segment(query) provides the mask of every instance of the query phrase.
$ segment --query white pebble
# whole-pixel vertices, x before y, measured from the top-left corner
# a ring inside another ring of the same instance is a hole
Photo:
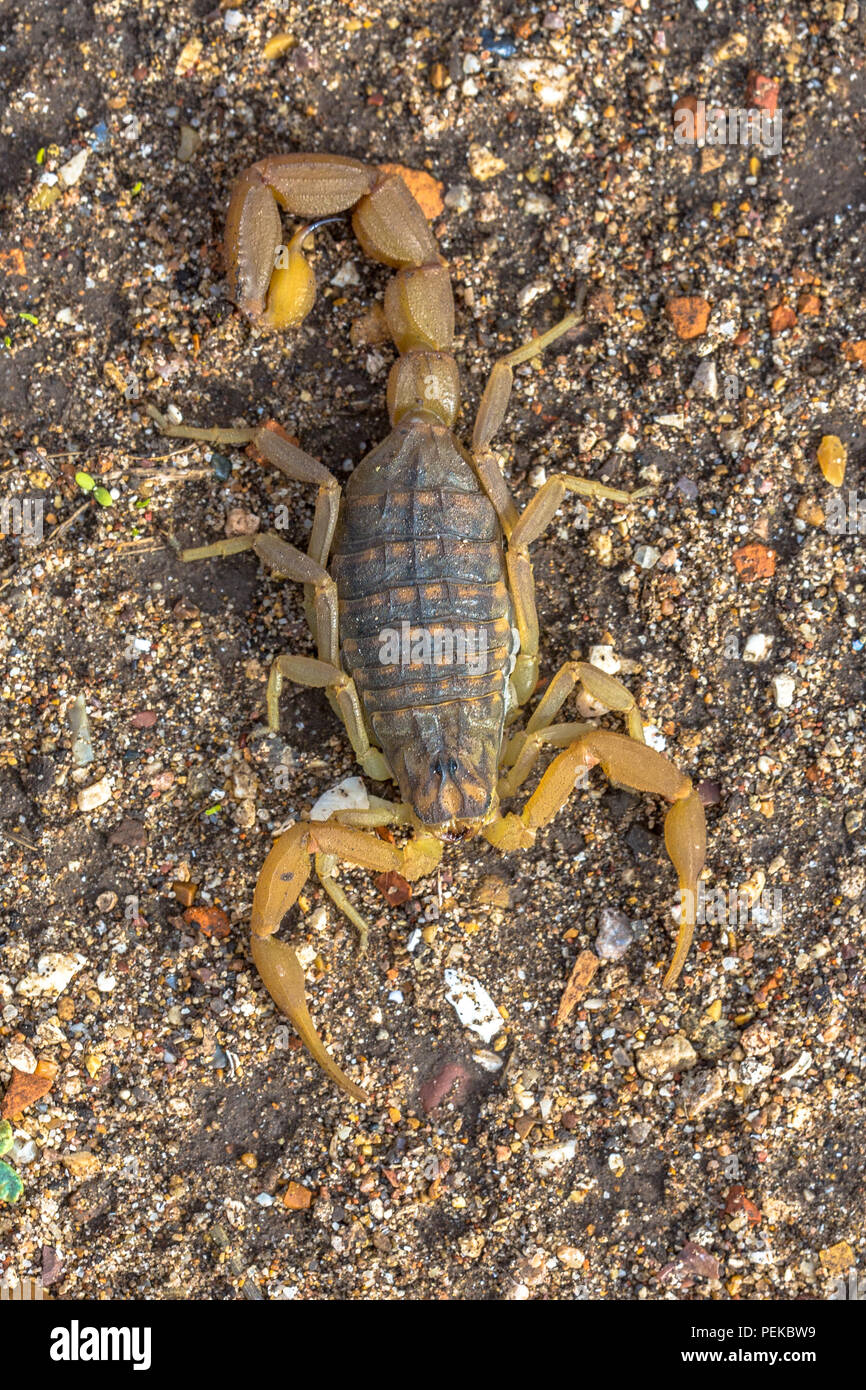
[[[793,701],[795,689],[795,681],[790,675],[784,674],[773,678],[772,684],[774,699],[777,707],[781,709],[789,708]]]
[[[554,201],[546,195],[539,193],[531,193],[525,200],[523,208],[524,213],[528,215],[543,215],[552,211],[556,205]]]
[[[612,645],[598,644],[591,647],[589,655],[589,663],[610,675],[616,675],[621,669],[620,659],[616,656]]]
[[[84,148],[59,169],[60,178],[67,187],[72,187],[80,178],[90,153],[90,148]]]
[[[347,259],[338,269],[331,278],[330,283],[334,286],[340,288],[359,285],[361,283],[359,274],[353,261]]]
[[[338,811],[359,810],[369,810],[369,800],[367,791],[360,777],[350,777],[325,792],[318,798],[310,812],[310,821],[325,822]]]
[[[10,1161],[17,1166],[25,1166],[33,1161],[37,1157],[38,1148],[34,1140],[23,1135],[20,1139],[18,1133],[16,1133],[12,1148],[9,1153]]]
[[[755,663],[765,661],[769,655],[774,638],[766,634],[757,632],[750,634],[746,641],[743,652],[743,661],[750,663]]]
[[[35,1071],[37,1064],[37,1058],[30,1048],[20,1042],[10,1042],[5,1051],[6,1058],[10,1065],[27,1074],[31,1074]]]
[[[746,1085],[756,1085],[769,1078],[774,1070],[772,1062],[758,1060],[754,1058],[744,1060],[740,1065],[739,1072],[740,1081]]]
[[[693,377],[691,385],[693,390],[698,394],[703,394],[715,400],[718,396],[718,379],[716,366],[713,358],[707,357],[700,364]]]
[[[539,1166],[539,1175],[544,1176],[549,1176],[559,1167],[570,1161],[576,1156],[577,1148],[577,1140],[573,1138],[562,1142],[544,1146],[534,1150],[532,1156]]]
[[[117,982],[115,976],[108,972],[101,972],[97,977],[96,984],[99,991],[105,993],[111,992],[115,987]]]
[[[105,777],[90,786],[82,789],[78,792],[77,800],[78,808],[83,812],[88,812],[96,809],[107,802],[111,796],[111,782]]]
[[[459,211],[468,211],[472,205],[472,197],[470,189],[464,184],[457,184],[448,188],[444,197],[444,203],[446,207]]]
[[[444,977],[447,988],[446,998],[455,1010],[462,1025],[478,1036],[487,1044],[502,1030],[503,1020],[491,996],[479,981],[465,972],[446,968]]]
[[[655,547],[647,545],[638,545],[634,552],[634,559],[636,564],[643,569],[649,569],[653,568],[660,558],[660,551]]]
[[[524,286],[517,295],[517,304],[520,309],[528,307],[535,299],[549,291],[552,287],[549,279],[539,278]]]
[[[606,907],[601,910],[599,921],[599,928],[595,943],[596,954],[603,960],[617,960],[625,954],[634,939],[630,921],[624,914],[616,909]]]
[[[86,958],[79,954],[67,955],[56,951],[42,955],[37,962],[36,971],[24,977],[15,988],[17,993],[32,1000],[59,995],[72,978],[86,963]]]

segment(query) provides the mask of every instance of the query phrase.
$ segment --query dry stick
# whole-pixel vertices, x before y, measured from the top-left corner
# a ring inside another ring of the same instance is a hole
[[[176,482],[191,480],[199,480],[206,477],[212,476],[212,470],[204,468],[190,469],[183,472],[163,470],[155,470],[144,468],[127,470],[130,476],[151,481],[158,484],[172,484]],[[175,457],[178,455],[171,455],[163,457]]]
[[[122,557],[126,555],[143,555],[157,553],[168,547],[158,544],[150,544],[147,538],[126,542],[121,542],[114,544],[110,542],[104,543],[103,549],[113,545],[114,553]]]
[[[0,835],[9,840],[30,851],[35,852],[39,852],[39,846],[31,842],[24,837],[17,834],[4,828],[0,827]]]

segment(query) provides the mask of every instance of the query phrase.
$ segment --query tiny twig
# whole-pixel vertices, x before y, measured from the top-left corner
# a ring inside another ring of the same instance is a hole
[[[46,545],[50,545],[56,538],[72,525],[73,521],[92,505],[89,499],[83,503],[64,521],[55,527],[47,539]]]
[[[32,852],[38,852],[40,846],[26,839],[26,838],[4,828],[0,827],[0,833],[3,837]]]
[[[192,480],[199,480],[213,475],[211,470],[206,468],[196,468],[183,471],[154,470],[143,468],[127,470],[131,476],[161,484],[172,484]],[[175,457],[178,455],[167,455],[166,458]]]
[[[66,520],[55,527],[45,542],[45,546],[50,546],[55,539],[64,531],[86,510],[90,507],[89,498],[71,514]],[[0,587],[1,593],[11,581],[12,577],[24,561],[20,557],[16,562],[0,575],[1,582]]]

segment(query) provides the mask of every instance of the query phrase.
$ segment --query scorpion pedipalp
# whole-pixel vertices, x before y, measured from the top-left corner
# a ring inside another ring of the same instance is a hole
[[[332,866],[329,861],[338,859],[380,873],[399,872],[411,882],[434,870],[441,856],[441,844],[430,836],[416,835],[402,849],[363,829],[335,821],[297,823],[276,840],[263,865],[255,890],[251,919],[253,958],[266,988],[280,1009],[290,1018],[312,1056],[335,1081],[357,1100],[367,1101],[365,1093],[344,1074],[327,1051],[312,1022],[306,1001],[303,970],[292,946],[272,938],[288,911],[293,907],[309,877],[311,856],[315,855],[318,866],[324,867],[323,886],[345,912],[346,896],[331,880]],[[349,903],[351,920],[357,925],[364,941],[367,924]]]

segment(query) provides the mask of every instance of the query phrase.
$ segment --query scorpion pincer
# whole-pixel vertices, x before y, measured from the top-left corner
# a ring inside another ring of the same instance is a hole
[[[281,330],[301,323],[315,302],[314,276],[302,250],[309,224],[282,247],[280,208],[302,219],[324,219],[351,209],[353,231],[367,256],[396,270],[386,290],[383,312],[399,354],[386,385],[392,433],[357,465],[343,494],[330,470],[294,445],[276,423],[243,430],[193,430],[158,422],[172,435],[251,445],[258,459],[319,491],[306,554],[272,533],[234,538],[184,552],[187,561],[252,549],[275,573],[301,584],[317,655],[279,654],[273,663],[267,689],[268,723],[278,729],[280,688],[285,680],[325,689],[367,778],[397,784],[395,799],[370,797],[366,809],[336,811],[326,822],[298,821],[273,844],[257,880],[251,920],[253,958],[267,989],[327,1074],[359,1102],[368,1096],[337,1066],[317,1034],[306,1004],[303,971],[294,949],[274,935],[308,880],[313,856],[322,886],[366,941],[367,925],[334,876],[338,861],[415,881],[436,870],[446,841],[479,835],[504,852],[530,847],[595,764],[616,784],[668,799],[664,840],[680,881],[679,937],[663,985],[673,986],[688,954],[694,927],[697,881],[704,865],[706,832],[702,804],[688,777],[646,743],[635,699],[622,683],[584,661],[569,661],[552,677],[525,728],[505,735],[537,684],[539,633],[529,547],[545,530],[568,492],[622,504],[640,497],[568,474],[552,475],[519,513],[489,446],[506,413],[515,366],[534,357],[581,321],[579,309],[494,365],[482,397],[469,451],[452,433],[459,406],[458,368],[451,354],[455,309],[448,271],[423,212],[402,179],[343,156],[292,154],[267,157],[244,171],[232,187],[225,239],[231,298],[257,324]],[[564,703],[578,688],[625,721],[625,734],[560,718]],[[504,812],[546,750],[557,751],[521,810]],[[378,827],[401,827],[409,835],[402,847],[379,836]],[[407,634],[412,642],[388,645],[383,634]]]

